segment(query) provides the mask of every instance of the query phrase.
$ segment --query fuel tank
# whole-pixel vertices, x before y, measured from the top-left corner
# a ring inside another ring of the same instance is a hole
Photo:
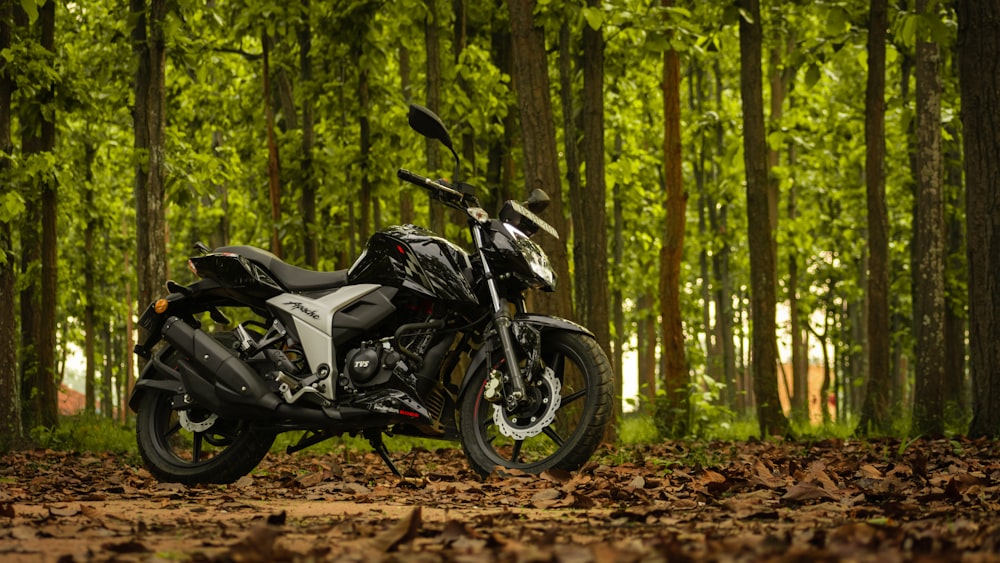
[[[436,300],[460,304],[479,304],[472,288],[472,267],[467,253],[458,246],[427,230],[413,225],[391,227],[377,233],[369,239],[365,250],[348,271],[349,284],[376,284],[410,290]]]

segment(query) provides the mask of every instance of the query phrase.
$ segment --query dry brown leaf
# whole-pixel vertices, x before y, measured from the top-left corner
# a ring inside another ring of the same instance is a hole
[[[412,541],[417,535],[421,524],[421,507],[417,506],[406,516],[401,519],[371,540],[372,547],[383,553],[391,551],[397,548],[402,544]]]
[[[812,482],[800,482],[789,489],[781,498],[788,501],[801,502],[824,499],[836,500],[836,497],[822,487]]]

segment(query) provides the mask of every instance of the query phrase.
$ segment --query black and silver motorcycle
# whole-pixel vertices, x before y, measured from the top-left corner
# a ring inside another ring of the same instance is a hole
[[[589,459],[601,441],[612,411],[611,367],[590,331],[568,320],[527,312],[524,296],[528,289],[554,291],[557,279],[545,253],[529,237],[541,230],[558,237],[554,229],[536,215],[549,201],[539,189],[524,203],[506,201],[496,220],[483,211],[469,185],[429,179],[400,168],[397,177],[426,189],[436,201],[467,213],[473,248],[471,253],[426,230],[408,224],[375,233],[355,263],[345,271],[317,272],[289,265],[270,253],[250,246],[198,247],[202,254],[188,261],[200,280],[188,286],[167,282],[169,294],[150,305],[138,322],[148,333],[135,352],[148,360],[128,404],[137,414],[137,444],[146,466],[159,480],[189,483],[230,483],[251,471],[268,452],[279,432],[303,431],[291,452],[346,433],[365,437],[394,473],[399,474],[383,442],[383,433],[459,440],[472,468],[485,477],[498,466],[538,473],[550,468],[577,469]],[[446,128],[432,111],[411,105],[408,123],[418,133],[443,143],[458,159]],[[248,319],[228,331],[205,331],[202,322],[229,325],[225,307]]]

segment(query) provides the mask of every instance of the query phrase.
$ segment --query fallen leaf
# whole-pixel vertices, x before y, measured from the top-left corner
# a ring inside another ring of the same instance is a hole
[[[412,541],[416,536],[421,524],[421,507],[416,506],[409,514],[398,521],[389,528],[371,540],[371,545],[377,550],[384,553],[394,550],[400,545]]]

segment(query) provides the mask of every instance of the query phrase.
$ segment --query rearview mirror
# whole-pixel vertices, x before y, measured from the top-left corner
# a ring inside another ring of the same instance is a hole
[[[438,116],[428,109],[422,106],[415,104],[409,104],[408,122],[411,128],[422,135],[429,138],[436,139],[443,143],[448,148],[453,150],[452,141],[447,129]]]

